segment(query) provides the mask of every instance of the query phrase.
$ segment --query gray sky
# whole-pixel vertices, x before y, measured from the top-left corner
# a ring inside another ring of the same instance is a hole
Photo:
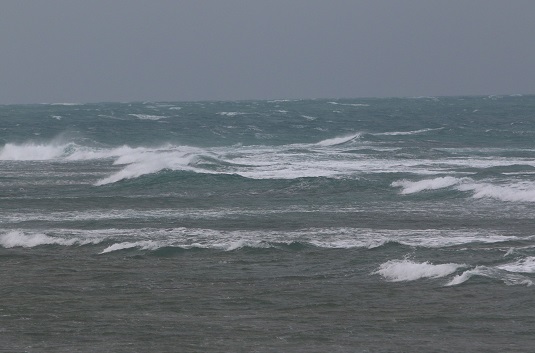
[[[535,1],[531,0],[384,0],[193,0],[189,1],[137,0],[3,0],[0,7],[0,103],[79,102],[152,100],[200,100],[364,97],[535,93]]]

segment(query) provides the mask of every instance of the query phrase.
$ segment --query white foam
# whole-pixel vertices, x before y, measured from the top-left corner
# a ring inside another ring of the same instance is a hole
[[[535,273],[535,257],[526,257],[515,262],[497,266],[496,267],[509,272],[530,273]]]
[[[0,149],[0,160],[17,160],[21,161],[40,160],[49,160],[58,158],[63,155],[65,150],[69,146],[62,144],[45,144],[27,143],[18,145],[16,144],[8,143]]]
[[[447,276],[455,272],[459,268],[466,267],[463,265],[452,263],[435,265],[428,262],[418,263],[406,259],[404,260],[391,260],[380,265],[379,269],[374,272],[374,274],[379,274],[389,281],[395,282],[402,281],[412,281],[424,278],[438,278]]]

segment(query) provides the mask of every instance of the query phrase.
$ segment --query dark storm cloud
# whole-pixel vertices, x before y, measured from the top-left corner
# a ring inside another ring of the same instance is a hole
[[[324,1],[302,0],[239,1],[235,0],[203,1],[77,1],[8,1],[2,2],[0,14],[0,103],[28,102],[238,99],[381,96],[535,93],[535,47],[533,43],[535,2],[479,0],[453,1]]]

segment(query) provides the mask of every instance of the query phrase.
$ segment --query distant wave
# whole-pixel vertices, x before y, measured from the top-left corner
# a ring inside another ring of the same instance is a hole
[[[388,136],[407,135],[413,135],[420,134],[432,131],[442,130],[444,128],[425,128],[427,129],[423,129],[411,131],[396,131],[392,132],[374,133],[370,135],[380,136],[384,136],[384,135]]]
[[[329,104],[336,105],[348,106],[361,107],[368,107],[369,105],[370,104],[356,103],[344,103],[332,102],[328,102]]]
[[[513,182],[506,185],[495,185],[488,182],[477,182],[470,178],[457,178],[448,176],[417,181],[400,180],[392,183],[391,186],[402,188],[401,194],[411,194],[429,190],[434,190],[452,187],[459,191],[467,192],[469,191],[473,192],[473,198],[490,198],[502,201],[517,202],[535,202],[535,183],[527,182]]]
[[[165,119],[168,117],[164,116],[153,115],[141,114],[128,114],[128,115],[136,117],[139,119],[144,120],[156,120]]]
[[[405,259],[406,260],[391,260],[380,265],[379,269],[373,272],[375,274],[379,274],[389,281],[395,282],[402,281],[412,281],[424,278],[438,278],[447,276],[453,273],[458,269],[466,266],[467,265],[451,263],[434,265],[428,262],[420,263]]]
[[[62,142],[58,139],[47,143],[29,142],[20,144],[8,143],[0,148],[0,161],[44,161],[48,160],[77,161],[104,159],[113,159],[113,165],[123,165],[122,169],[95,181],[96,187],[167,170],[211,174],[234,175],[252,179],[279,179],[320,178],[340,179],[345,178],[357,179],[367,174],[384,173],[409,173],[413,175],[424,175],[443,174],[461,168],[481,168],[515,166],[535,167],[535,162],[524,158],[488,157],[427,159],[387,156],[384,152],[393,150],[380,144],[366,143],[361,140],[362,133],[357,132],[349,135],[338,136],[313,143],[299,143],[283,145],[240,145],[213,147],[196,147],[184,145],[167,144],[153,147],[133,147],[126,145],[114,147],[97,147],[85,146],[72,142]],[[470,178],[462,178],[454,176],[442,176],[436,178],[413,181],[406,179],[393,182],[390,186],[401,188],[401,195],[413,194],[424,191],[450,188],[461,192],[472,192],[474,198],[493,198],[505,201],[516,201],[535,202],[535,183],[527,183],[495,184],[491,181],[477,182]],[[376,152],[381,152],[382,157],[375,157]],[[372,152],[364,155],[359,150]]]
[[[217,114],[224,116],[232,117],[240,115],[244,115],[247,113],[241,112],[218,112]]]

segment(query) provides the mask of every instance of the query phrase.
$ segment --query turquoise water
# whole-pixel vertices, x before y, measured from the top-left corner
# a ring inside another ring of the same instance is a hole
[[[256,351],[261,352],[371,352],[416,351],[525,352],[533,348],[535,255],[533,208],[535,201],[535,96],[493,96],[483,97],[299,100],[224,102],[166,102],[14,105],[0,106],[0,262],[1,266],[0,351],[57,352],[145,351],[176,352]]]

